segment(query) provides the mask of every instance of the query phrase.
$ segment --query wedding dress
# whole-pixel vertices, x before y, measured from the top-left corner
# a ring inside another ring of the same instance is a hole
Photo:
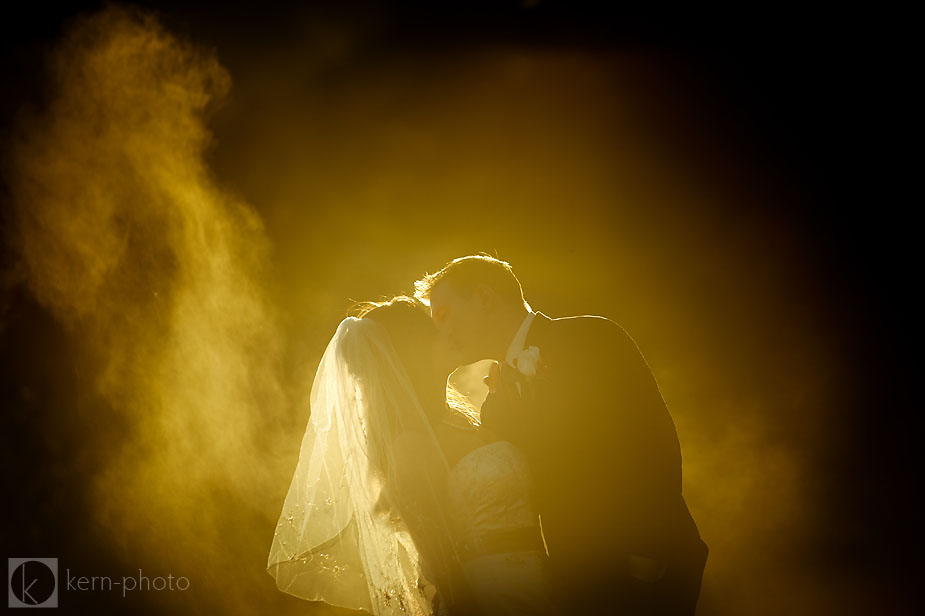
[[[545,590],[543,569],[545,554],[536,514],[530,499],[530,474],[524,457],[514,445],[507,441],[497,441],[470,451],[454,465],[449,475],[448,490],[454,531],[463,550],[463,569],[473,595],[482,613],[491,615],[548,614],[553,612]]]
[[[386,616],[427,615],[442,611],[442,606],[475,603],[484,615],[549,612],[542,576],[543,550],[535,513],[530,506],[529,474],[523,457],[509,442],[499,441],[471,450],[450,469],[435,434],[385,330],[373,320],[350,318],[343,320],[324,353],[312,386],[310,418],[302,442],[299,460],[274,535],[266,567],[280,590],[305,599]],[[426,517],[428,532],[426,545],[414,540],[410,528]],[[403,473],[409,453],[421,457],[414,473]],[[461,571],[466,583],[458,583],[458,575],[440,577],[439,594],[435,583],[439,571]],[[415,447],[397,446],[413,434]]]

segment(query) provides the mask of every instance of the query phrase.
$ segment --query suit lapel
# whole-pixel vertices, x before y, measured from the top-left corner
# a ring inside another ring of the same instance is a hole
[[[516,415],[502,399],[503,395],[499,393],[490,393],[483,404],[483,418],[485,427],[491,429],[520,444],[529,447],[529,443],[523,441],[525,436],[529,442],[537,437],[536,430],[541,429],[538,414],[542,406],[540,397],[536,393],[537,385],[536,380],[545,380],[550,356],[548,352],[551,340],[550,329],[555,329],[551,318],[542,313],[537,312],[526,337],[525,348],[536,345],[540,350],[540,361],[537,367],[537,376],[533,379],[521,381],[521,396],[522,406]]]

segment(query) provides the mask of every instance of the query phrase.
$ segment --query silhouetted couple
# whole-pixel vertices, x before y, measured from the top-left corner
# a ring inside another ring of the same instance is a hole
[[[366,305],[358,316],[342,320],[325,352],[313,382],[310,417],[297,467],[276,530],[267,567],[281,590],[303,598],[379,614],[694,614],[707,552],[682,497],[680,450],[676,430],[650,369],[630,336],[614,322],[594,315],[554,319],[532,311],[509,264],[487,256],[461,257],[415,283],[415,296]],[[494,359],[487,380],[490,392],[480,411],[446,383],[455,367]]]

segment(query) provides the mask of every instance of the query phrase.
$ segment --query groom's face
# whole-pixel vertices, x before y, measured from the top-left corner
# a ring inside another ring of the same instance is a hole
[[[482,340],[484,333],[483,321],[485,310],[484,301],[476,291],[470,294],[459,293],[446,281],[433,286],[430,297],[432,318],[441,336],[448,345],[455,349],[459,356],[462,364],[470,364],[485,358]]]

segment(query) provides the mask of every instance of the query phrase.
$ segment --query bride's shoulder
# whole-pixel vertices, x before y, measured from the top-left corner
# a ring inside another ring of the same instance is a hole
[[[442,442],[451,442],[470,441],[478,437],[478,428],[461,419],[451,418],[446,418],[437,424],[434,429],[437,436]]]
[[[447,417],[442,420],[436,429],[437,433],[445,435],[456,440],[464,440],[474,443],[487,444],[500,439],[498,434],[476,422],[477,421],[466,416],[455,413],[450,413]]]
[[[393,440],[389,455],[393,469],[397,476],[405,479],[414,478],[411,484],[405,484],[405,487],[425,481],[440,481],[440,477],[447,471],[446,460],[441,444],[431,435],[410,431],[400,435]]]
[[[450,411],[445,414],[437,425],[439,429],[448,430],[476,431],[479,428],[474,419],[472,419],[460,413]]]
[[[398,460],[405,462],[418,463],[425,459],[430,459],[440,455],[440,445],[433,435],[417,431],[407,431],[395,437],[392,443],[393,456]]]
[[[479,427],[468,426],[464,423],[457,423],[443,422],[435,430],[448,462],[451,467],[466,454],[495,440],[495,436],[483,428]]]

